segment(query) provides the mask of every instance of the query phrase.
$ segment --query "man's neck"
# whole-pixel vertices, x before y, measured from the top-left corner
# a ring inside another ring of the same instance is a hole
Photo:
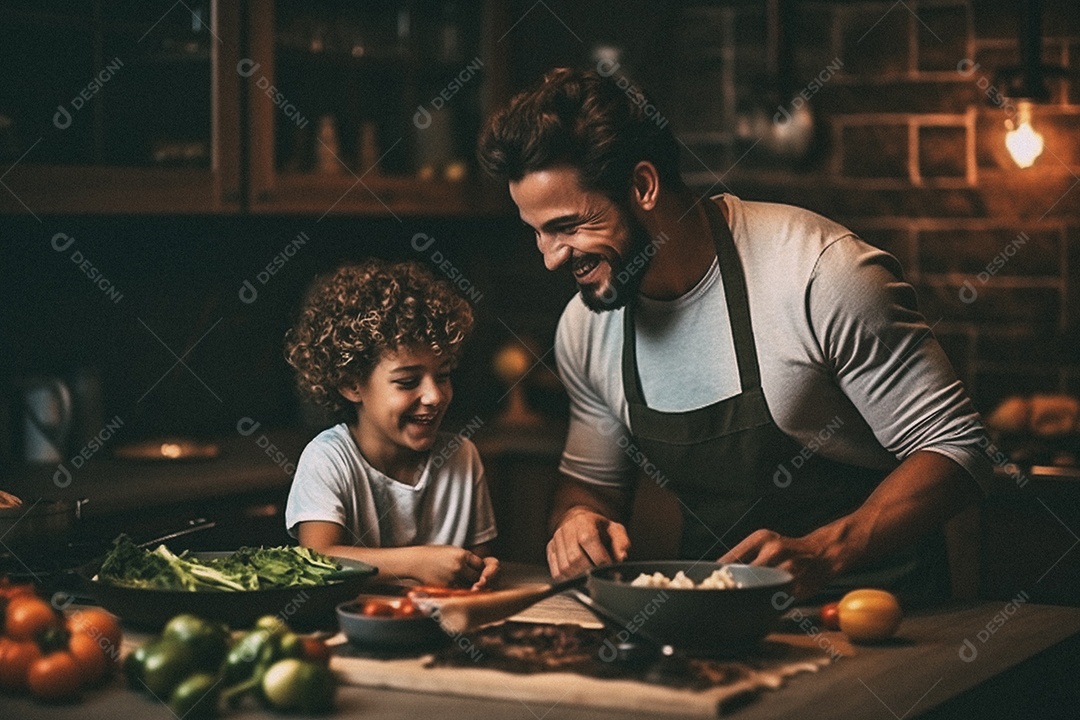
[[[687,190],[665,195],[645,223],[653,239],[663,238],[663,243],[657,242],[657,251],[643,280],[640,289],[642,294],[652,299],[669,300],[682,296],[700,282],[712,265],[716,255],[710,225],[703,203],[714,202],[708,198],[698,200]],[[728,222],[728,207],[722,201],[719,206]]]

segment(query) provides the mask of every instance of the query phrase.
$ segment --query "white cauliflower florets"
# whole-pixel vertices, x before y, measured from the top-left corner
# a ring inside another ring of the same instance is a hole
[[[676,589],[729,589],[741,587],[726,566],[713,572],[700,583],[696,584],[681,570],[677,572],[674,578],[670,579],[658,571],[650,575],[642,573],[629,584],[635,587],[665,588]]]

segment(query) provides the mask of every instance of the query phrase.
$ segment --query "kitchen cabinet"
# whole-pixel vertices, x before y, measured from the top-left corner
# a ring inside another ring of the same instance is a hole
[[[446,0],[400,0],[390,3],[331,1],[314,5],[271,0],[142,4],[117,0],[89,0],[79,3],[14,1],[0,35],[0,58],[11,72],[0,93],[0,213],[270,213],[410,215],[455,215],[499,210],[507,200],[477,169],[473,149],[483,116],[506,97],[506,11],[501,2],[459,3]]]
[[[271,0],[253,0],[250,55],[242,71],[248,77],[246,123],[250,139],[252,212],[354,213],[451,215],[497,210],[499,197],[481,177],[473,156],[482,118],[506,96],[505,6],[499,2],[459,3],[442,0],[405,0],[389,3],[332,2],[314,6]]]
[[[0,86],[0,212],[38,215],[48,213],[228,212],[240,209],[239,78],[234,70],[239,60],[240,12],[235,3],[200,0],[171,6],[102,0],[67,3],[54,0],[50,2],[8,2],[0,32],[0,56],[6,79]]]

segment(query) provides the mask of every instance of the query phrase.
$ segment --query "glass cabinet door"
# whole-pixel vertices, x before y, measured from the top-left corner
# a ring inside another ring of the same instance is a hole
[[[197,0],[183,2],[124,0],[7,0],[0,30],[0,65],[7,77],[0,83],[0,159],[5,187],[0,188],[0,210],[33,213],[56,211],[123,212],[215,211],[239,206],[239,137],[237,57],[239,16],[231,3]]]
[[[339,0],[299,3],[288,0],[260,0],[253,13],[252,56],[246,60],[252,158],[252,208],[272,211],[404,213],[449,213],[481,210],[485,202],[475,157],[475,142],[485,110],[504,69],[495,55],[491,37],[496,19],[495,2],[458,2],[454,0],[399,0],[395,2]]]

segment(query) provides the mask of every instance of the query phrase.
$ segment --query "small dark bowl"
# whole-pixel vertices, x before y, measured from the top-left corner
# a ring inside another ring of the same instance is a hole
[[[628,562],[591,570],[587,583],[590,596],[598,605],[623,621],[624,627],[618,629],[632,639],[640,632],[640,637],[671,645],[691,655],[716,656],[741,652],[754,646],[772,630],[783,611],[789,604],[793,579],[790,574],[779,569],[732,564],[727,566],[741,587],[729,589],[684,589],[635,587],[630,584],[639,574],[659,572],[672,579],[680,569],[697,584],[724,564],[684,561],[663,561],[659,562]]]
[[[379,650],[398,650],[425,647],[433,647],[446,641],[448,637],[434,618],[426,615],[400,618],[392,617],[363,615],[361,611],[366,601],[377,596],[361,595],[355,599],[337,606],[336,611],[340,629],[350,642],[360,648]]]

